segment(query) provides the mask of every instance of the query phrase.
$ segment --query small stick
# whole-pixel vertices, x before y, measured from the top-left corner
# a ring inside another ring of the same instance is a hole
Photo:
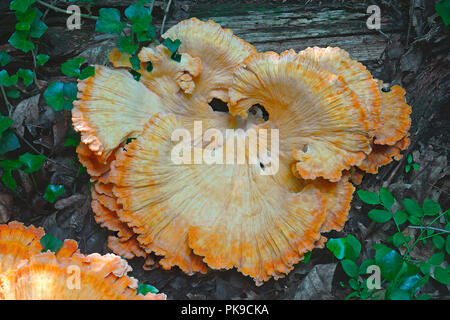
[[[36,2],[54,11],[63,13],[68,14],[66,10],[62,9],[52,5],[40,0],[36,0]],[[97,16],[93,16],[85,14],[80,14],[80,16],[86,18],[96,20],[99,18]]]
[[[166,20],[170,7],[170,6],[172,2],[172,0],[169,0],[168,2],[168,6],[167,4],[165,12],[161,26],[160,34],[162,35],[164,32],[164,28]]]
[[[428,226],[429,227],[423,226],[408,226],[408,228],[417,229],[432,230],[446,233],[450,233],[450,231],[444,229]]]

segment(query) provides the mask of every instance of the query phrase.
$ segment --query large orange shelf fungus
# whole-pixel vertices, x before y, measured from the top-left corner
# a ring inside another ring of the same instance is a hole
[[[400,157],[400,152],[408,146],[409,112],[401,89],[394,87],[391,93],[382,92],[377,81],[362,64],[351,59],[348,53],[339,48],[309,48],[298,53],[293,51],[258,53],[254,47],[212,21],[204,22],[194,18],[175,24],[162,37],[182,41],[178,51],[180,62],[171,58],[171,51],[162,44],[142,48],[139,53],[141,79],[136,82],[130,74],[130,56],[114,49],[109,56],[114,68],[97,66],[95,76],[80,82],[78,97],[73,113],[74,128],[81,132],[81,143],[77,150],[81,163],[85,165],[92,178],[92,206],[97,223],[117,233],[108,239],[108,246],[116,253],[126,258],[141,257],[145,259],[145,269],[154,264],[168,270],[176,266],[188,274],[215,269],[235,269],[254,278],[257,284],[287,274],[306,252],[323,247],[326,239],[321,233],[344,228],[355,188],[348,180],[361,180],[364,171],[373,172],[380,166]],[[229,148],[244,153],[245,162],[213,162],[176,163],[171,156],[176,144],[171,138],[176,129],[184,129],[191,134],[190,143],[195,151],[208,155],[225,153]],[[250,129],[278,132],[279,148],[251,140]],[[234,135],[209,143],[194,135],[197,121],[201,122],[203,132],[213,128],[223,136],[231,128]],[[214,112],[209,103],[214,99],[219,99],[228,104],[229,112]],[[251,163],[250,145],[267,153]],[[274,157],[279,161],[274,174],[266,174]],[[237,147],[233,138],[244,137],[245,143]]]
[[[77,243],[73,240],[65,240],[61,247],[56,254],[50,251],[44,252],[40,241],[45,233],[43,229],[32,226],[27,227],[16,221],[0,226],[0,300],[20,300],[37,299],[41,300],[54,299],[62,300],[115,299],[165,299],[165,294],[155,294],[137,295],[137,280],[126,275],[132,269],[125,260],[118,256],[113,254],[100,255],[96,253],[88,255],[80,254]]]

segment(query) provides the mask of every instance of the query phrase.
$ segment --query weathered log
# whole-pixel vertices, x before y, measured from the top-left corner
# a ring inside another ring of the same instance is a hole
[[[189,1],[176,1],[182,10],[178,10],[178,14],[168,20],[166,29],[175,24],[180,20],[190,17],[196,17],[202,20],[212,20],[220,24],[225,28],[231,28],[236,35],[253,44],[258,51],[272,51],[281,52],[288,49],[299,51],[311,46],[338,46],[348,50],[352,57],[364,63],[373,62],[379,58],[384,50],[388,41],[386,37],[379,32],[368,29],[366,22],[369,16],[366,4],[353,4],[349,7],[337,6],[332,3],[324,4],[312,1],[308,4],[276,3],[260,3],[230,2],[214,5]],[[402,32],[406,27],[387,12],[382,12],[381,17],[381,31],[386,35]]]

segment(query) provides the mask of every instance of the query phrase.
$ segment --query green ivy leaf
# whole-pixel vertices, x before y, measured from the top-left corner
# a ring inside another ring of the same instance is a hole
[[[0,114],[0,137],[2,136],[3,132],[7,130],[13,123],[14,122],[11,118],[7,117],[4,116]]]
[[[36,0],[13,0],[10,4],[10,10],[14,11],[25,12],[29,7],[29,6],[33,4]]]
[[[6,51],[0,51],[0,66],[3,67],[7,65],[11,60],[10,57]]]
[[[36,61],[37,65],[43,66],[49,59],[50,57],[48,55],[42,54],[40,54],[36,56]]]
[[[174,52],[171,56],[171,59],[177,62],[180,62],[181,60],[181,54],[175,53]]]
[[[6,159],[8,160],[4,160],[0,161],[0,167],[4,169],[2,175],[1,180],[5,186],[13,190],[17,190],[17,185],[15,180],[12,175],[12,171],[20,169],[22,165],[18,160]]]
[[[97,21],[95,30],[98,32],[115,34],[119,35],[122,31],[126,24],[125,22],[120,22],[120,10],[113,8],[103,8],[99,10],[99,17]]]
[[[138,55],[134,55],[129,58],[130,62],[131,63],[134,70],[139,70],[140,68],[140,63],[141,63],[139,59]]]
[[[420,271],[424,274],[429,274],[431,269],[431,264],[427,263],[429,262],[422,261],[422,263],[421,261],[419,265]]]
[[[442,250],[444,248],[445,244],[445,240],[442,236],[438,235],[433,237],[432,236],[432,241],[435,246],[438,250]]]
[[[24,155],[19,156],[19,161],[27,168],[23,171],[26,173],[30,173],[35,172],[39,170],[46,159],[46,157],[42,155],[34,155],[27,152],[28,153],[22,154]]]
[[[118,38],[117,43],[117,48],[118,46],[120,52],[134,54],[139,47],[139,45],[134,43],[132,36],[125,36],[127,37],[122,37]]]
[[[421,207],[417,202],[417,201],[407,198],[404,198],[402,202],[403,206],[410,215],[418,217],[422,217],[423,216],[423,212]]]
[[[370,219],[376,222],[380,223],[384,223],[388,221],[392,218],[392,214],[389,212],[385,210],[377,209],[373,209],[369,211],[368,215]]]
[[[137,294],[140,294],[145,295],[149,293],[153,293],[155,294],[159,292],[159,290],[153,286],[146,284],[139,284],[137,290]]]
[[[419,170],[420,169],[420,165],[415,163],[412,165],[412,167],[414,170],[415,171]]]
[[[34,18],[32,25],[31,23],[30,33],[30,37],[35,38],[40,38],[45,32],[48,28],[48,26],[42,21],[40,19],[43,15],[41,11],[35,8],[33,9],[36,10],[36,14]]]
[[[7,91],[7,96],[11,98],[15,99],[19,98],[20,94],[20,92],[19,91],[15,89],[12,89]]]
[[[405,172],[407,173],[411,170],[411,166],[409,164],[405,166]]]
[[[422,221],[421,218],[419,218],[415,216],[409,216],[408,219],[409,222],[414,225],[418,226],[422,225]]]
[[[33,83],[33,79],[34,73],[29,69],[24,69],[20,68],[17,73],[18,77],[22,79],[26,87],[32,84]]]
[[[40,252],[45,252],[49,250],[55,253],[62,247],[63,243],[62,241],[51,234],[45,234],[40,240],[41,246],[42,244],[43,250]]]
[[[13,190],[15,190],[17,189],[17,185],[15,180],[13,176],[12,175],[12,171],[10,170],[4,169],[1,178],[1,180],[5,186]]]
[[[152,17],[149,9],[141,5],[131,5],[125,9],[125,15],[132,23],[132,31],[134,32],[138,32],[147,31],[148,28],[152,20]]]
[[[438,252],[431,256],[429,260],[427,261],[432,265],[439,265],[443,262],[445,257],[445,253],[442,251],[443,252]]]
[[[357,279],[351,278],[348,283],[349,283],[349,285],[353,290],[358,291],[360,289],[360,285],[359,281],[355,280]]]
[[[156,38],[156,28],[155,26],[150,24],[147,30],[145,31],[138,32],[136,33],[138,42],[152,41],[152,40]]]
[[[400,225],[406,222],[408,218],[408,217],[407,213],[401,210],[397,210],[394,215],[394,219],[397,224]]]
[[[353,235],[349,234],[347,237],[346,244],[345,253],[345,257],[351,260],[356,260],[359,255],[361,251],[361,244],[359,240],[355,237]]]
[[[359,274],[363,275],[367,274],[367,270],[369,266],[374,265],[375,265],[375,260],[373,259],[365,259],[361,264],[359,268]]]
[[[396,277],[397,273],[401,270],[403,262],[402,256],[392,249],[386,246],[372,246],[376,251],[375,260],[377,265],[380,267],[382,275],[385,278],[392,281]]]
[[[59,111],[63,109],[71,110],[73,102],[76,98],[77,94],[77,88],[76,83],[51,82],[44,93],[44,97],[46,100],[47,104],[51,106],[54,110]]]
[[[0,85],[7,87],[11,86],[17,83],[18,81],[18,75],[16,74],[9,76],[8,72],[5,70],[1,70],[0,73]]]
[[[9,39],[8,41],[11,45],[20,50],[21,50],[26,53],[31,50],[35,49],[34,43],[28,40],[29,32],[27,31],[15,31]]]
[[[6,170],[17,170],[21,168],[22,167],[22,163],[18,160],[11,159],[8,159],[0,161],[0,167]]]
[[[426,199],[423,204],[423,211],[426,216],[432,216],[436,215],[440,213],[441,209],[440,205],[431,199]]]
[[[378,195],[377,193],[364,190],[358,190],[357,193],[359,197],[363,202],[368,204],[375,205],[380,204],[380,200]]]
[[[447,254],[450,254],[450,236],[447,236],[446,240],[446,244],[445,245]]]
[[[450,25],[450,0],[442,0],[444,1],[435,4],[435,9],[436,11],[442,19],[446,27]]]
[[[20,144],[17,137],[13,131],[8,129],[8,130],[4,132],[1,139],[0,140],[0,154],[2,155],[6,153],[17,149],[20,148]]]
[[[58,197],[62,195],[65,191],[65,189],[63,185],[51,185],[51,184],[47,186],[44,196],[44,199],[51,203],[54,203]]]
[[[37,11],[35,8],[30,8],[24,12],[22,12],[16,11],[15,15],[19,22],[15,25],[15,29],[21,31],[29,31],[36,15]]]
[[[409,154],[407,158],[408,165],[409,164],[411,164],[413,160],[413,158],[411,154]]]
[[[166,38],[163,42],[162,44],[166,46],[169,49],[172,54],[176,53],[176,52],[181,44],[181,40],[177,39],[173,41],[169,38]]]
[[[439,282],[445,285],[446,285],[450,284],[450,277],[449,272],[444,269],[441,267],[436,267],[434,270],[433,274],[435,279]]]
[[[138,72],[134,70],[129,70],[130,73],[136,81],[139,81],[141,76],[142,75]]]
[[[341,261],[341,264],[345,273],[352,278],[357,278],[359,275],[358,268],[355,262],[351,260],[347,259]]]
[[[395,247],[399,247],[400,246],[405,242],[405,239],[403,233],[399,232],[398,232],[394,235],[393,239],[393,243]]]
[[[379,196],[382,204],[385,208],[389,209],[394,204],[395,200],[391,192],[386,188],[382,187],[379,192]]]
[[[398,289],[400,288],[395,288],[390,294],[390,296],[389,296],[391,300],[410,300],[410,296],[409,292],[408,292],[404,290]]]
[[[76,147],[79,145],[80,141],[80,134],[72,129],[67,134],[67,136],[64,146],[69,146]]]
[[[336,258],[340,260],[344,258],[347,239],[345,238],[335,238],[337,239],[330,238],[326,245],[329,250],[334,254]]]
[[[85,68],[81,71],[79,78],[81,80],[83,80],[95,75],[95,67],[93,66],[89,66]]]
[[[64,75],[71,77],[79,77],[81,72],[80,69],[81,64],[85,61],[85,57],[81,57],[79,58],[75,58],[67,61],[61,65],[61,70]]]
[[[305,263],[305,264],[309,262],[311,257],[312,252],[310,252],[312,251],[308,252],[303,256],[303,260],[301,262]]]

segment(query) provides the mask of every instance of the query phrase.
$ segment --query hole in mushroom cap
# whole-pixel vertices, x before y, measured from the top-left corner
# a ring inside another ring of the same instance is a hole
[[[260,118],[265,120],[263,121],[267,121],[269,118],[269,114],[263,106],[259,104],[255,104],[250,108],[248,112],[254,116],[256,118]]]
[[[214,111],[221,112],[226,112],[228,113],[229,111],[227,103],[217,98],[213,98],[209,103],[209,104]]]
[[[302,149],[302,150],[305,154],[308,150],[308,145],[304,145]]]

